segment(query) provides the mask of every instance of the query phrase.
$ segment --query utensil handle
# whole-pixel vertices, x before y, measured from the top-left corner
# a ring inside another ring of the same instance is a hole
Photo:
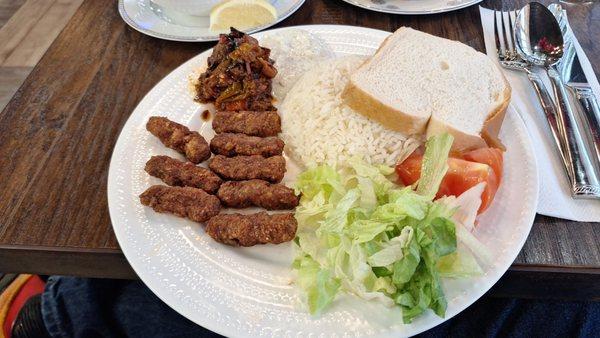
[[[566,89],[558,72],[554,68],[550,67],[546,70],[551,81],[554,95],[556,99],[556,116],[555,121],[556,133],[555,138],[558,136],[559,141],[564,164],[571,182],[571,190],[573,198],[600,198],[600,185],[583,145],[583,140],[579,131],[577,125],[573,111],[569,103]],[[588,164],[589,171],[586,167],[586,161]]]
[[[591,137],[595,152],[596,163],[600,165],[600,107],[596,98],[591,88],[576,88],[575,90],[577,98],[581,105],[584,115],[585,120],[587,123],[588,130]],[[600,173],[596,174],[600,176]]]
[[[550,126],[553,136],[560,151],[562,157],[562,143],[558,135],[558,132],[556,118],[556,111],[554,103],[549,93],[546,88],[541,79],[537,74],[528,71],[528,77],[540,101],[542,108]]]
[[[528,71],[528,77],[537,95],[548,123],[557,148],[558,148],[566,173],[567,172],[569,180],[572,183],[570,172],[572,166],[569,162],[564,149],[564,141],[559,130],[557,119],[556,120],[557,115],[555,105],[547,89],[539,76],[535,73]]]

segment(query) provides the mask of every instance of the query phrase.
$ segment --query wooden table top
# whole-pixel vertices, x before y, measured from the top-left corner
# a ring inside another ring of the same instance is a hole
[[[120,131],[132,111],[147,92],[168,73],[188,59],[211,47],[215,43],[185,43],[165,41],[146,36],[128,27],[120,18],[115,1],[86,0],[0,115],[0,206],[0,271],[124,278],[135,276],[120,251],[112,229],[107,206],[106,184],[110,157]],[[572,222],[538,215],[528,240],[511,269],[515,273],[544,272],[552,279],[562,273],[600,277],[600,224]],[[478,6],[474,6],[446,14],[423,16],[399,16],[372,12],[352,6],[340,0],[308,0],[297,12],[275,27],[306,24],[341,24],[370,27],[391,32],[401,26],[408,26],[433,34],[461,41],[480,51],[484,50]],[[566,6],[573,27],[596,72],[600,71],[600,3],[589,5]],[[500,1],[488,0],[481,4],[487,8],[499,8]],[[510,0],[504,2],[504,9],[509,9]]]

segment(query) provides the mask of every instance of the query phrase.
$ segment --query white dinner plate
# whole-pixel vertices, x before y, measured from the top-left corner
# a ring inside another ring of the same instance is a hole
[[[416,334],[439,324],[463,310],[489,290],[514,261],[529,233],[534,219],[537,201],[538,183],[535,156],[523,122],[513,110],[508,111],[500,136],[508,149],[505,155],[503,182],[490,209],[480,217],[475,234],[491,251],[495,260],[480,277],[460,280],[444,279],[443,285],[448,301],[447,318],[440,318],[429,312],[407,325],[402,324],[400,310],[348,296],[340,296],[321,317],[313,317],[302,307],[298,291],[292,284],[291,264],[294,251],[290,243],[239,248],[219,244],[206,235],[201,224],[170,215],[157,213],[140,204],[138,196],[149,186],[161,182],[143,172],[145,163],[152,155],[164,154],[183,158],[165,147],[144,128],[149,116],[162,115],[200,131],[209,140],[213,133],[209,122],[203,122],[200,116],[205,106],[193,102],[189,90],[188,77],[193,70],[204,65],[211,50],[191,59],[169,74],[148,93],[133,112],[122,130],[112,156],[108,181],[108,201],[112,224],[121,248],[136,273],[157,296],[174,309],[197,324],[227,336],[278,336],[363,336],[372,335],[396,337]],[[338,55],[356,54],[371,55],[389,33],[373,29],[345,26],[316,25],[299,27],[322,37]],[[257,38],[289,28],[254,34]],[[294,178],[293,170],[284,179],[289,186]]]
[[[130,26],[141,33],[154,37],[167,40],[189,42],[216,41],[219,35],[209,30],[209,20],[208,16],[194,18],[181,16],[177,17],[170,15],[162,8],[156,5],[149,0],[119,0],[118,6],[119,12],[123,20]],[[268,0],[277,10],[277,20],[271,23],[251,30],[247,30],[248,33],[258,32],[272,26],[285,19],[298,10],[305,0]],[[185,18],[185,22],[181,21]]]
[[[483,0],[342,0],[359,7],[374,11],[395,14],[418,15],[441,13],[461,9],[481,2]]]

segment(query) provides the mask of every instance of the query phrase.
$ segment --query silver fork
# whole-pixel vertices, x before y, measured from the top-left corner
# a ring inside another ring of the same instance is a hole
[[[520,57],[515,48],[514,39],[514,26],[512,22],[512,13],[514,12],[516,17],[517,11],[509,11],[507,12],[494,10],[494,29],[496,49],[500,62],[503,67],[516,70],[527,71],[528,63]],[[498,26],[498,13],[500,13],[500,18],[501,24]],[[509,34],[507,34],[506,26],[508,26]],[[502,36],[503,45],[500,40]],[[504,19],[508,16],[507,20]]]
[[[532,71],[532,65],[519,56],[518,52],[515,47],[514,38],[515,40],[514,27],[512,17],[512,13],[516,17],[518,11],[498,11],[494,10],[494,25],[495,43],[500,65],[505,68],[526,73],[534,88],[546,116],[556,122],[556,112],[553,100],[541,79],[536,73]],[[504,44],[501,43],[501,37]]]
[[[563,158],[563,162],[567,163],[563,150],[565,146],[562,143],[558,133],[558,123],[556,117],[556,110],[555,105],[547,89],[538,75],[532,71],[532,65],[521,57],[515,47],[514,40],[515,40],[514,27],[512,17],[512,13],[516,17],[518,11],[498,11],[494,10],[494,31],[496,48],[500,65],[505,68],[518,71],[525,72],[530,80],[539,99],[540,103],[550,125],[551,130],[559,151]],[[508,26],[508,35],[507,33],[506,26]],[[504,44],[500,43],[502,38]]]

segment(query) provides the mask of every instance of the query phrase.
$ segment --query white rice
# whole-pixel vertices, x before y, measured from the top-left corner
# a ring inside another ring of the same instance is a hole
[[[334,57],[334,53],[326,43],[319,37],[307,31],[299,29],[289,29],[266,35],[260,39],[260,45],[271,49],[271,57],[275,62],[275,66],[278,70],[278,74],[273,80],[273,90],[275,98],[282,101],[291,88],[304,73],[318,64],[326,60]]]
[[[406,157],[421,144],[417,139],[407,137],[399,132],[390,130],[347,107],[342,101],[341,94],[349,79],[349,74],[361,64],[364,58],[356,56],[349,56],[338,59],[330,60],[315,66],[301,77],[291,89],[279,108],[282,119],[282,136],[286,144],[286,152],[306,167],[322,164],[343,166],[352,156],[359,155],[372,164],[394,165],[398,160]]]

